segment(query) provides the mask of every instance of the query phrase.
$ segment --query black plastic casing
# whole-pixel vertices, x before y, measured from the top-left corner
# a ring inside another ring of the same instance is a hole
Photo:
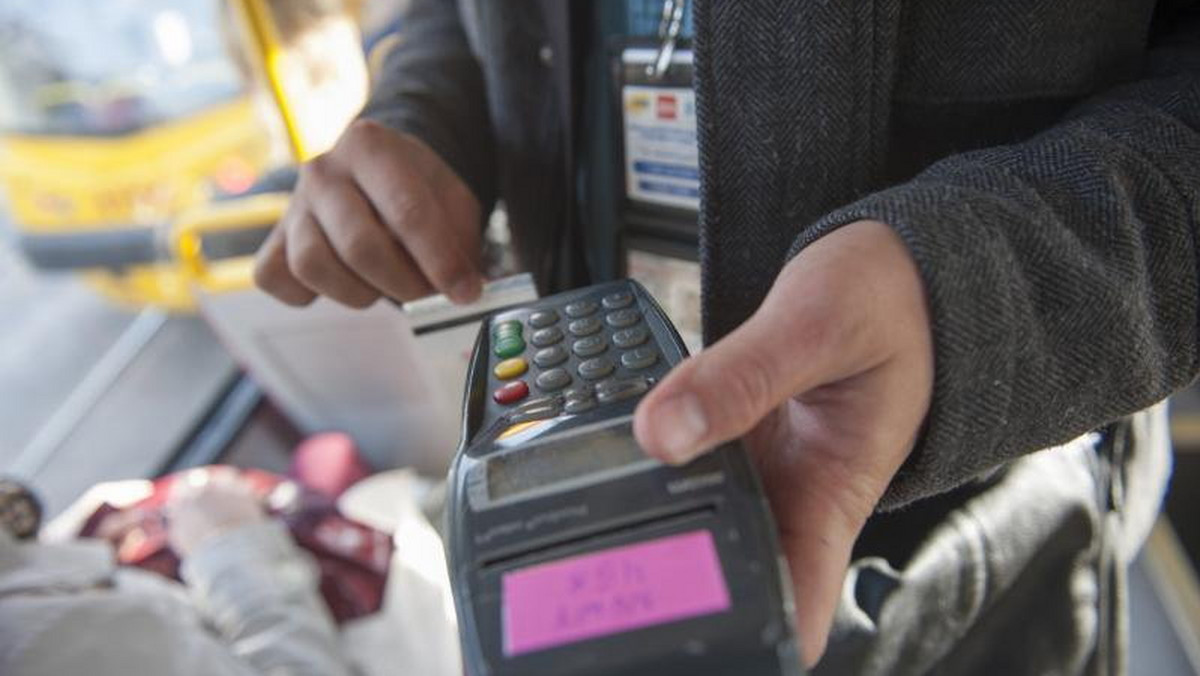
[[[447,513],[447,551],[466,673],[471,676],[653,674],[657,676],[698,676],[721,674],[798,676],[802,674],[792,622],[793,608],[785,561],[778,546],[775,526],[755,470],[738,443],[729,443],[681,468],[650,462],[640,469],[608,480],[490,505],[486,496],[485,466],[489,458],[523,451],[523,447],[496,449],[495,437],[508,426],[500,408],[491,401],[491,328],[493,320],[528,316],[532,311],[624,290],[632,291],[664,359],[660,374],[686,357],[686,347],[655,300],[636,282],[624,280],[561,294],[491,315],[484,322],[474,348],[464,402],[463,438],[450,471]],[[700,529],[711,531],[732,603],[729,610],[507,657],[503,648],[501,578],[505,573],[559,559]],[[580,415],[563,417],[544,438],[565,436],[606,421],[630,417],[640,397],[599,407]]]

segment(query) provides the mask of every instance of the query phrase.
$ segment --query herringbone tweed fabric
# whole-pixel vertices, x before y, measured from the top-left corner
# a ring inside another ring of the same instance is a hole
[[[1196,374],[1197,283],[1195,235],[1200,184],[1200,27],[1195,0],[1003,0],[995,3],[948,0],[694,0],[703,200],[701,232],[706,340],[717,340],[752,314],[787,259],[817,237],[853,219],[872,217],[891,223],[909,244],[925,277],[935,323],[936,391],[923,439],[883,502],[889,508],[953,487],[1013,457],[1066,439],[1163,398]],[[406,16],[402,47],[389,58],[365,114],[423,138],[453,166],[486,205],[496,196],[506,201],[522,256],[546,287],[578,282],[582,275],[563,251],[562,118],[554,85],[562,59],[540,60],[540,48],[566,27],[547,24],[546,0],[506,3],[481,0],[414,0]]]
[[[1154,2],[1008,0],[998,3],[963,3],[946,0],[837,2],[802,0],[696,0],[696,68],[703,186],[702,247],[706,341],[718,339],[752,314],[786,260],[840,225],[871,217],[891,224],[910,247],[926,283],[934,324],[936,358],[935,399],[921,442],[887,493],[884,509],[955,487],[1022,454],[1062,442],[1154,403],[1190,382],[1197,372],[1200,199],[1200,29],[1194,4],[1184,3],[1155,29],[1155,50],[1145,51]],[[905,120],[905,136],[894,136],[889,120]],[[902,174],[943,157],[915,178]]]

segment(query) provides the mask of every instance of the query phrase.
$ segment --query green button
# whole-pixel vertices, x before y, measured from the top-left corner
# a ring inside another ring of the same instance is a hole
[[[493,342],[498,343],[509,341],[523,341],[523,337],[519,334],[507,334],[503,335],[493,336]]]
[[[499,339],[495,345],[494,350],[495,354],[502,358],[510,358],[521,354],[525,348],[525,343],[520,337]]]
[[[495,324],[493,327],[493,335],[509,334],[513,332],[520,334],[523,328],[522,323],[517,320],[508,320]]]
[[[520,328],[503,327],[493,332],[493,337],[498,340],[508,337],[518,338],[522,337],[522,329]]]

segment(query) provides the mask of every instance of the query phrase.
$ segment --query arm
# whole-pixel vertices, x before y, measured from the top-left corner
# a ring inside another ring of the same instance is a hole
[[[350,307],[367,307],[383,296],[402,302],[440,291],[457,302],[473,302],[482,290],[481,224],[490,212],[495,193],[493,150],[482,75],[468,45],[453,0],[412,0],[402,20],[399,38],[385,58],[381,78],[361,116],[345,130],[332,150],[302,165],[289,208],[257,254],[256,284],[285,303],[302,307],[321,294]]]
[[[1200,16],[1152,53],[1147,79],[1079,106],[1062,124],[1024,143],[965,154],[941,161],[909,183],[871,196],[827,216],[797,243],[792,255],[843,225],[866,218],[886,222],[902,237],[920,269],[930,303],[936,354],[934,397],[921,441],[890,485],[883,506],[896,506],[951,488],[1018,455],[1066,441],[1090,429],[1153,404],[1188,384],[1197,373],[1200,199]]]
[[[313,565],[293,543],[285,528],[276,521],[259,520],[214,537],[184,559],[181,571],[196,608],[215,628],[232,653],[259,673],[324,676],[350,674],[340,651],[337,631],[317,591],[318,581]]]
[[[385,58],[362,117],[375,120],[396,131],[412,134],[433,149],[466,183],[488,214],[495,197],[493,148],[482,73],[465,36],[455,0],[413,0],[402,18],[398,39]]]
[[[740,437],[759,466],[797,592],[797,623],[806,662],[813,664],[823,649],[855,540],[871,514],[951,488],[1011,459],[1147,406],[1186,384],[1196,373],[1198,276],[1196,239],[1200,216],[1200,27],[1194,24],[1158,53],[1147,80],[1082,106],[1062,124],[1024,143],[948,158],[909,182],[832,213],[803,234],[758,310],[742,325],[669,373],[640,403],[633,426],[644,449],[664,461],[682,463],[723,441]]]

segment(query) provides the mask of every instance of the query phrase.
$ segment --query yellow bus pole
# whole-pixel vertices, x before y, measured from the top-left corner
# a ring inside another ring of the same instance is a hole
[[[265,193],[208,205],[192,210],[180,216],[175,223],[169,244],[172,254],[188,280],[209,292],[238,291],[252,287],[253,255],[216,262],[207,261],[203,251],[203,235],[223,232],[270,228],[281,219],[290,198],[290,193]]]
[[[249,56],[253,60],[264,78],[281,117],[293,156],[297,163],[302,163],[312,158],[313,154],[306,144],[298,124],[295,112],[283,86],[284,50],[267,0],[230,0],[230,4],[245,34]]]

